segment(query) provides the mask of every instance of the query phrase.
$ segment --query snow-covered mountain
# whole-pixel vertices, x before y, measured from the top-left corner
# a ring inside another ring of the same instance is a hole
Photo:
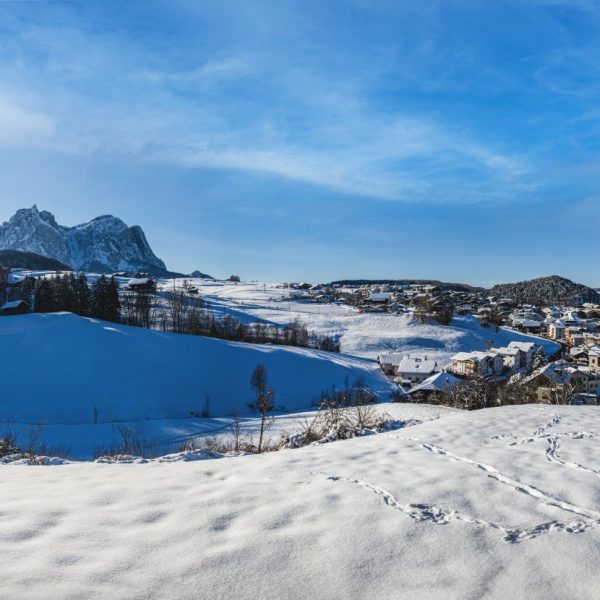
[[[123,270],[134,271],[147,271],[158,275],[166,271],[165,263],[154,255],[140,226],[129,227],[120,219],[110,215],[100,216],[87,223],[71,227],[62,226],[57,223],[53,214],[47,211],[39,211],[35,204],[32,208],[18,210],[9,221],[0,225],[0,249],[11,249],[31,252],[47,257],[56,259],[78,270],[101,272],[111,272]]]

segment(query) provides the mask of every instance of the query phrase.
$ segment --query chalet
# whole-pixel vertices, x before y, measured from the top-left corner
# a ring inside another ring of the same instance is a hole
[[[524,356],[524,362],[520,365],[528,368],[532,365],[536,352],[539,348],[537,344],[533,342],[523,342],[513,341],[508,344],[508,349],[516,349],[522,352]]]
[[[573,382],[573,373],[578,370],[562,360],[550,363],[539,369],[521,382],[522,385],[530,385],[534,387],[538,398],[541,402],[552,403],[565,403],[568,397],[569,389]]]
[[[395,376],[397,372],[398,367],[404,356],[403,354],[395,353],[390,353],[388,354],[379,356],[378,359],[381,368],[386,375]]]
[[[30,308],[28,304],[23,300],[15,300],[7,302],[0,307],[0,315],[5,316],[24,314],[30,312]]]
[[[543,322],[531,319],[521,318],[513,319],[513,327],[527,333],[540,333],[543,326]]]
[[[370,291],[365,301],[372,304],[388,304],[392,301],[393,295],[387,292],[374,292]]]
[[[578,365],[585,366],[589,365],[589,349],[582,346],[578,346],[570,349],[569,354],[569,358]]]
[[[600,346],[595,346],[590,348],[588,352],[588,364],[589,368],[595,371],[600,371]]]
[[[480,376],[485,377],[496,375],[502,373],[504,366],[503,356],[493,352],[461,352],[456,354],[451,358],[452,362],[448,369],[451,373],[468,377]]]
[[[433,395],[450,395],[455,387],[463,382],[460,379],[449,373],[445,372],[440,372],[433,375],[411,389],[407,393],[409,397],[414,397],[416,396],[426,398]]]
[[[425,356],[409,356],[404,357],[400,362],[396,370],[396,381],[404,385],[413,385],[421,383],[436,372],[437,362]]]
[[[518,348],[503,347],[499,348],[493,348],[488,352],[497,354],[503,358],[503,368],[510,370],[517,370],[525,366],[526,357],[524,352]]]
[[[153,279],[146,277],[139,278],[134,278],[129,280],[127,286],[130,291],[135,291],[141,293],[152,293],[156,291],[156,283]]]
[[[407,385],[419,384],[436,372],[437,365],[436,361],[425,356],[412,356],[399,353],[391,353],[389,354],[380,356],[378,360],[383,371],[387,375],[396,377],[397,382]]]
[[[565,331],[565,327],[564,323],[558,320],[551,322],[548,326],[548,336],[553,339],[559,340],[564,338]]]

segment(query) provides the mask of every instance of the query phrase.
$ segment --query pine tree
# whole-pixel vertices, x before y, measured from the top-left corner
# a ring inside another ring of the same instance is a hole
[[[102,274],[94,283],[92,287],[92,308],[91,315],[104,320],[107,312],[107,306],[106,306],[108,282],[107,278]]]
[[[80,273],[77,278],[73,280],[73,287],[75,304],[74,311],[77,314],[84,316],[90,314],[92,295],[87,282],[87,279],[84,273]]]
[[[113,275],[109,281],[106,292],[106,320],[114,322],[120,322],[120,312],[121,310],[119,292],[119,284]]]
[[[35,291],[34,302],[34,308],[36,312],[52,312],[56,310],[56,303],[53,283],[47,279],[42,279],[38,281]]]

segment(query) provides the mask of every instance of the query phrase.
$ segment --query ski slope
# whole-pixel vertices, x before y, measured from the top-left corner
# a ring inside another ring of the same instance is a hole
[[[0,466],[2,496],[0,534],[3,551],[0,595],[14,599],[71,598],[239,598],[418,599],[461,598],[596,599],[600,588],[597,552],[600,542],[600,448],[600,414],[596,407],[556,407],[532,405],[443,414],[438,419],[391,433],[264,455],[177,462],[177,457],[143,464],[107,464],[83,463],[44,467]]]

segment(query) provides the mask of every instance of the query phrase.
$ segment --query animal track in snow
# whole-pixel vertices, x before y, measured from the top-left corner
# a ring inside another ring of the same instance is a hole
[[[558,455],[558,448],[560,447],[560,443],[558,435],[554,436],[548,436],[547,440],[548,442],[548,447],[546,451],[546,456],[548,461],[556,463],[569,468],[600,476],[600,471],[592,469],[578,463],[561,460]],[[581,439],[580,437],[570,436],[573,439]]]
[[[576,470],[600,476],[600,471],[585,466],[578,463],[565,461],[559,458],[558,451],[560,444],[559,438],[567,438],[576,440],[596,437],[595,433],[583,431],[567,432],[556,432],[548,433],[548,430],[560,423],[561,417],[557,415],[553,415],[552,419],[544,425],[536,429],[533,433],[533,437],[518,437],[511,434],[503,434],[494,436],[489,439],[496,440],[510,439],[514,440],[508,445],[512,446],[530,443],[541,440],[546,440],[548,444],[545,454],[548,461]]]
[[[504,541],[508,543],[518,543],[525,540],[530,540],[552,531],[563,531],[569,533],[580,533],[600,525],[600,519],[584,519],[563,523],[555,520],[539,524],[529,528],[508,527],[498,523],[478,518],[463,515],[454,510],[448,510],[432,505],[424,503],[416,503],[402,504],[386,489],[363,480],[353,478],[336,476],[330,476],[326,479],[333,481],[343,481],[357,485],[372,492],[381,497],[386,505],[405,514],[415,521],[432,523],[438,525],[445,525],[452,521],[457,521],[497,530],[503,534]]]

